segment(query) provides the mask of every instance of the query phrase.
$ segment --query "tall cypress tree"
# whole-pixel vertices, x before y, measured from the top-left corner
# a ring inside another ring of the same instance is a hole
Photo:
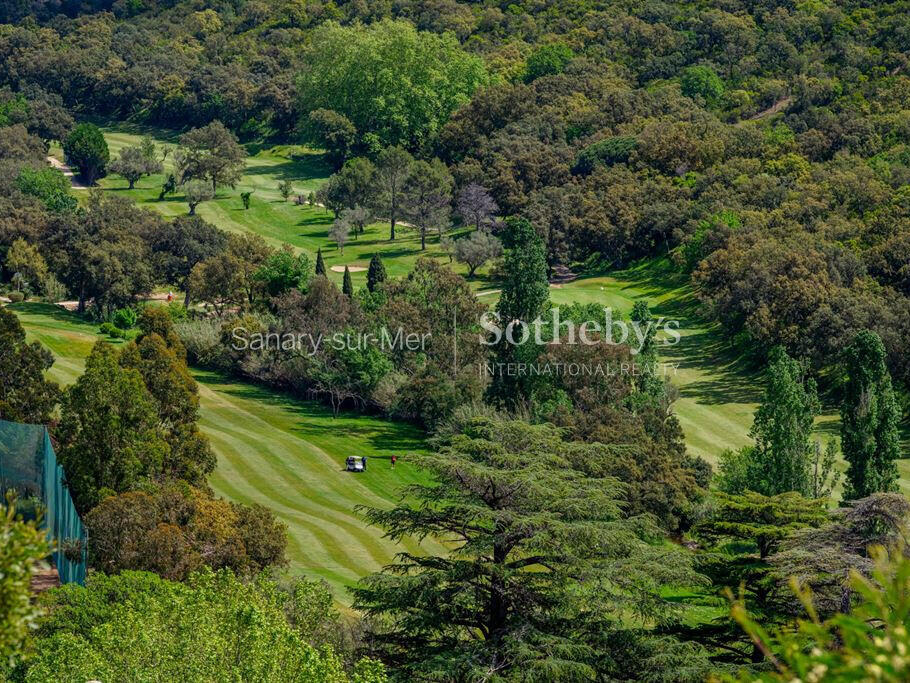
[[[321,246],[317,251],[316,263],[315,268],[315,273],[318,277],[318,275],[327,276],[326,268],[321,250]]]
[[[513,217],[506,220],[506,231],[503,240],[508,249],[504,259],[503,272],[506,273],[497,310],[499,315],[499,326],[505,331],[509,324],[514,323],[513,341],[521,338],[521,322],[528,327],[543,311],[549,299],[549,287],[544,242],[527,220]],[[540,350],[534,342],[533,335],[525,343],[518,345],[510,342],[504,333],[494,348],[494,358],[498,365],[488,392],[491,399],[505,405],[514,405],[532,398],[534,380],[530,373],[521,373],[520,366],[511,366],[510,364],[534,363]],[[519,367],[516,373],[505,369],[510,367]]]
[[[354,296],[354,291],[350,271],[347,265],[345,267],[343,281],[342,292],[350,298]]]
[[[367,277],[367,287],[370,292],[374,292],[378,285],[386,280],[386,271],[380,256],[377,252],[371,259],[368,270]]]
[[[842,450],[848,465],[844,498],[848,500],[862,498],[876,492],[893,491],[897,489],[898,470],[894,461],[901,456],[898,432],[899,411],[890,376],[885,363],[885,349],[877,333],[865,330],[856,335],[843,356],[847,378],[841,410],[841,428]]]

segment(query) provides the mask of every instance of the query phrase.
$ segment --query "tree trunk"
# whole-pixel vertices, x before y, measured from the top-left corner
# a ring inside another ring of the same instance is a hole
[[[184,307],[188,309],[188,308],[190,304],[190,291],[188,285],[185,285],[186,289],[184,301]]]
[[[396,221],[394,217],[390,219],[390,241],[394,241],[395,239],[395,231]]]
[[[426,230],[422,228],[420,232],[421,236],[421,250],[424,251],[426,250]]]
[[[78,313],[83,314],[85,311],[85,289],[83,284],[80,291],[79,300],[77,308]]]
[[[508,611],[505,596],[505,587],[502,578],[498,576],[498,570],[505,564],[506,552],[499,544],[494,543],[493,554],[493,574],[491,581],[489,624],[490,638],[495,641],[500,640],[504,635]]]

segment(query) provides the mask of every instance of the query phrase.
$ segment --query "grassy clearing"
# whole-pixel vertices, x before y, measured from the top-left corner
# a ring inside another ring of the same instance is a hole
[[[605,277],[582,278],[558,288],[551,287],[550,295],[552,303],[566,305],[577,301],[611,307],[627,316],[638,298],[647,300],[654,316],[679,321],[680,339],[679,344],[661,346],[663,371],[680,392],[674,407],[683,428],[690,452],[715,464],[722,450],[746,445],[754,411],[761,396],[760,375],[748,370],[745,363],[727,350],[716,326],[707,326],[697,316],[694,298],[685,278],[671,268],[664,259],[644,263]]]
[[[374,253],[381,254],[390,277],[406,276],[421,255],[448,262],[448,257],[439,247],[439,235],[428,236],[427,251],[421,251],[419,236],[415,230],[399,224],[396,228],[396,241],[389,242],[389,226],[387,222],[378,222],[368,226],[363,234],[351,239],[341,252],[328,236],[334,216],[321,207],[299,206],[293,202],[294,195],[315,191],[331,173],[320,153],[302,146],[282,145],[264,149],[249,149],[246,172],[235,188],[220,187],[215,199],[197,206],[197,214],[226,231],[258,233],[275,247],[286,243],[306,252],[315,259],[316,250],[321,248],[327,268],[347,265],[365,267]],[[181,190],[159,201],[159,192],[167,173],[174,172],[173,151],[176,147],[178,134],[157,129],[118,125],[103,128],[112,158],[116,158],[124,147],[139,145],[143,134],[149,134],[162,146],[170,150],[164,165],[164,173],[141,178],[133,190],[128,190],[128,182],[112,174],[99,183],[106,191],[128,197],[140,205],[158,211],[169,218],[185,214],[188,210]],[[292,181],[293,193],[287,202],[278,191],[279,182],[288,179]],[[491,286],[482,268],[471,282],[476,288],[483,289]],[[355,288],[365,284],[366,272],[351,273]],[[249,210],[243,209],[240,193],[253,191]],[[344,273],[329,271],[329,277],[341,285]],[[467,274],[466,266],[452,263],[456,272]],[[62,160],[60,147],[52,147],[51,154]]]
[[[408,425],[366,416],[344,414],[334,420],[330,412],[319,404],[295,399],[204,371],[193,371],[200,389],[200,425],[218,455],[218,465],[209,482],[218,494],[240,502],[258,503],[272,508],[289,527],[290,572],[327,580],[339,602],[350,601],[344,587],[389,563],[398,551],[420,552],[420,546],[413,542],[395,544],[383,538],[380,530],[366,525],[354,509],[356,505],[389,506],[402,486],[425,479],[408,461],[406,454],[419,451],[423,445],[421,433]],[[12,305],[31,339],[36,339],[53,351],[56,361],[48,374],[63,385],[73,382],[83,370],[85,358],[98,338],[97,327],[72,314],[47,304],[28,303]],[[355,474],[344,472],[344,458],[349,455],[368,455],[367,473]],[[440,551],[438,544],[427,540],[423,547]],[[389,458],[394,453],[400,457],[393,470]]]

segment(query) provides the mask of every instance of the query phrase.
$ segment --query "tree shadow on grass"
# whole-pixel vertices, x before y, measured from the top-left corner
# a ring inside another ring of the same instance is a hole
[[[675,365],[681,369],[695,371],[705,377],[680,386],[680,396],[695,399],[699,404],[716,405],[731,403],[753,404],[761,400],[762,382],[760,370],[752,365],[748,357],[732,347],[728,339],[722,335],[720,325],[706,320],[688,277],[665,258],[641,262],[608,274],[621,284],[620,291],[635,290],[628,295],[634,299],[654,300],[651,310],[653,317],[676,321],[682,334],[678,344],[659,346],[661,361]]]
[[[55,321],[64,322],[75,325],[81,325],[94,328],[94,324],[89,321],[85,318],[74,312],[68,311],[54,304],[43,302],[21,302],[19,303],[10,304],[6,307],[18,313],[29,315],[38,315],[48,317]]]
[[[203,371],[195,374],[198,382],[222,394],[240,399],[254,401],[271,406],[293,415],[301,421],[290,430],[303,436],[331,438],[337,438],[341,435],[356,435],[383,450],[413,451],[423,448],[423,432],[415,426],[407,423],[391,421],[378,416],[366,415],[353,410],[342,410],[337,418],[333,418],[330,408],[316,400],[299,397],[211,371]]]
[[[288,180],[302,182],[327,178],[331,173],[331,169],[322,159],[321,155],[297,155],[292,159],[274,163],[256,163],[255,156],[250,159],[251,163],[245,168],[244,175],[255,176],[269,175],[273,176],[278,180]]]

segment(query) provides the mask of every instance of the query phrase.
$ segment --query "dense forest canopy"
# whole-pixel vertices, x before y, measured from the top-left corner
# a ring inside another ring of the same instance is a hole
[[[220,120],[244,140],[266,137],[322,143],[338,162],[400,143],[421,155],[442,157],[461,186],[474,181],[489,188],[502,213],[526,215],[546,238],[549,266],[595,258],[612,265],[670,250],[681,267],[692,270],[701,297],[743,348],[768,348],[777,342],[820,365],[858,329],[871,326],[884,339],[892,371],[906,382],[910,371],[902,345],[910,329],[907,272],[910,145],[910,24],[906,4],[725,2],[704,6],[667,2],[600,3],[318,2],[147,2],[7,3],[0,33],[0,83],[11,90],[0,114],[15,123],[18,110],[44,111],[56,97],[74,116],[110,116],[186,128]]]

